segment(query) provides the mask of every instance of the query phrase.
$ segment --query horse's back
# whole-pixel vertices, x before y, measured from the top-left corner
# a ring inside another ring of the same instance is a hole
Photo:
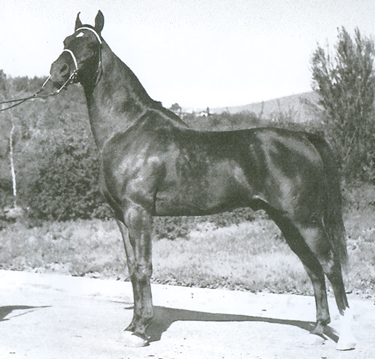
[[[269,128],[257,128],[245,130],[215,132],[211,131],[200,131],[175,125],[156,112],[151,111],[124,133],[117,134],[106,146],[103,151],[103,164],[107,185],[119,201],[123,201],[127,198],[138,202],[157,215],[196,215],[213,213],[240,207],[252,206],[260,200],[281,211],[292,208],[294,212],[303,201],[311,203],[319,197],[319,182],[323,169],[322,160],[318,152],[305,133]]]

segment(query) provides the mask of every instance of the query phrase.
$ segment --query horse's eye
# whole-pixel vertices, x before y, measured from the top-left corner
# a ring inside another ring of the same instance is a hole
[[[82,32],[81,32],[76,35],[77,39],[79,37],[83,37],[84,35],[84,33]]]

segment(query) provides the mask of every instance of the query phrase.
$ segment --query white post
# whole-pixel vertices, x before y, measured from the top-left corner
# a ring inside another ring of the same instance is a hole
[[[14,208],[18,207],[17,206],[17,189],[16,174],[14,165],[14,161],[13,142],[13,137],[15,129],[14,120],[13,122],[13,117],[11,114],[12,120],[12,128],[10,132],[9,144],[10,146],[10,152],[9,157],[10,155],[10,160],[11,172],[12,180],[14,203]]]

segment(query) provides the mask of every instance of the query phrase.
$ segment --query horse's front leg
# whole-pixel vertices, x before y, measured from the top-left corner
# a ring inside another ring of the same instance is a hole
[[[122,234],[127,258],[129,273],[133,289],[134,305],[134,312],[132,321],[125,331],[125,344],[129,346],[143,346],[147,344],[149,339],[146,333],[147,327],[153,316],[153,311],[151,291],[150,280],[152,272],[152,247],[151,236],[152,220],[150,214],[140,206],[133,205],[124,212],[124,222],[118,221],[119,226]]]

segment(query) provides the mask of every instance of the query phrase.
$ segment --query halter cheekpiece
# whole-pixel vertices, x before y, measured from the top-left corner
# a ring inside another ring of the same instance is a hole
[[[79,69],[78,66],[78,62],[76,57],[72,50],[68,49],[63,49],[62,53],[63,52],[68,52],[71,56],[73,60],[74,66],[75,64],[75,69],[71,74],[66,83],[73,82],[75,81],[77,77],[77,73]],[[101,47],[102,43],[102,40],[98,33],[93,29],[89,27],[84,26],[77,29],[76,29],[75,33],[76,33],[81,30],[88,30],[92,32],[96,37]],[[96,79],[96,84],[99,80],[101,69],[101,63],[102,65],[101,56],[101,50],[99,53],[99,62],[97,72],[99,74]]]

